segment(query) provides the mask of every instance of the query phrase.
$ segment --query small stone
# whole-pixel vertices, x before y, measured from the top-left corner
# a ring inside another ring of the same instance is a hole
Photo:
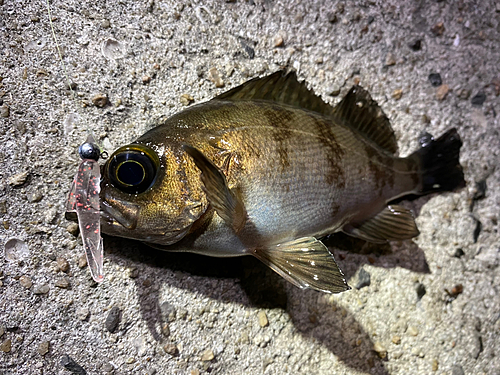
[[[76,315],[78,319],[82,321],[86,321],[89,317],[90,316],[90,312],[88,308],[84,307],[77,309],[76,311]]]
[[[428,78],[432,86],[437,87],[441,86],[442,85],[442,81],[441,77],[439,73],[433,73],[429,74]]]
[[[185,106],[187,106],[193,102],[194,102],[194,97],[188,94],[182,94],[180,97],[180,103]]]
[[[260,311],[258,314],[258,318],[259,324],[261,327],[265,327],[269,325],[269,322],[266,314],[264,311]]]
[[[418,283],[416,287],[416,291],[418,300],[420,300],[426,293],[426,289],[424,285],[420,283]]]
[[[432,359],[431,363],[431,367],[432,371],[437,371],[439,366],[438,365],[438,360],[434,358],[435,359]]]
[[[284,43],[284,40],[282,36],[278,35],[274,37],[273,43],[274,47],[278,48],[279,47],[283,47]]]
[[[135,358],[131,357],[130,357],[126,359],[126,362],[127,364],[131,364],[135,362]]]
[[[338,18],[335,12],[328,12],[327,14],[327,18],[328,22],[332,23],[332,24],[337,22],[338,20]]]
[[[378,354],[379,357],[383,359],[386,358],[387,354],[387,352],[386,348],[378,341],[374,343],[374,348],[373,346],[374,351]]]
[[[10,177],[7,182],[8,182],[9,185],[13,187],[17,187],[22,185],[25,184],[28,178],[29,174],[28,172],[22,172]]]
[[[363,268],[361,268],[358,274],[358,281],[356,285],[356,289],[361,289],[364,287],[370,286],[371,282],[371,275]]]
[[[127,269],[127,273],[128,277],[134,279],[138,277],[139,275],[139,271],[137,267],[132,267]]]
[[[104,19],[101,23],[101,27],[105,29],[109,28],[110,26],[110,21],[106,19]]]
[[[0,107],[0,117],[7,118],[10,116],[10,108],[6,105],[5,104]]]
[[[63,277],[63,278],[56,280],[55,284],[53,284],[57,287],[65,289],[69,287],[70,283],[68,278],[67,277]]]
[[[448,85],[446,84],[442,84],[444,85],[439,86],[436,92],[436,98],[441,101],[445,99],[447,95],[450,90]]]
[[[392,53],[388,53],[386,57],[385,64],[387,66],[392,66],[396,64],[396,61],[394,55]]]
[[[107,362],[108,363],[104,363],[101,368],[102,370],[105,374],[112,374],[114,371],[114,367],[111,363]]]
[[[87,261],[86,256],[87,255],[83,254],[79,257],[78,262],[78,267],[81,269],[85,268],[87,265]]]
[[[108,102],[108,98],[106,94],[96,94],[92,99],[92,103],[97,107],[102,108],[106,106]]]
[[[161,315],[164,322],[171,322],[175,320],[176,318],[176,310],[175,306],[167,302],[163,302],[160,306]]]
[[[460,248],[456,249],[456,250],[454,254],[454,257],[459,258],[460,258],[465,255],[464,251]]]
[[[64,354],[61,358],[60,362],[62,366],[75,375],[86,375],[87,373],[84,368],[77,363],[70,357],[68,355]]]
[[[49,347],[50,343],[47,341],[42,341],[38,346],[37,350],[39,354],[43,356],[48,353],[49,349]]]
[[[27,199],[29,203],[36,203],[42,200],[43,199],[43,195],[38,189],[32,193],[27,195]]]
[[[37,295],[41,295],[46,294],[48,293],[50,289],[48,285],[46,284],[42,284],[44,285],[40,285],[34,288],[33,293]]]
[[[451,375],[465,375],[464,371],[461,365],[457,364],[455,364],[452,366],[452,370]]]
[[[462,89],[459,94],[459,98],[463,100],[467,100],[470,97],[471,91],[466,89]]]
[[[142,80],[143,84],[146,84],[150,82],[151,81],[151,77],[146,75],[142,77]]]
[[[457,296],[463,292],[463,285],[461,284],[456,284],[449,292],[446,290],[450,296],[456,298]]]
[[[164,323],[161,328],[161,333],[162,331],[163,336],[168,337],[170,336],[170,328],[168,323]]]
[[[396,335],[394,336],[393,336],[391,340],[392,340],[392,341],[395,345],[399,345],[401,342],[401,337]]]
[[[329,95],[334,97],[339,95],[341,91],[341,87],[338,85],[334,84],[329,90]]]
[[[79,231],[79,227],[77,223],[70,223],[66,228],[67,232],[71,234],[76,237],[78,236]]]
[[[393,91],[392,96],[395,100],[397,100],[401,99],[401,98],[403,94],[403,90],[401,89],[397,89]]]
[[[162,346],[165,352],[166,353],[172,356],[177,356],[179,353],[179,351],[176,345],[172,343]]]
[[[477,106],[482,106],[486,99],[486,95],[483,91],[479,91],[471,100],[471,104]]]
[[[443,22],[437,22],[431,29],[432,33],[436,36],[440,36],[444,33],[445,29],[444,24]]]
[[[12,343],[10,339],[6,339],[1,345],[0,343],[0,351],[7,353],[11,351]]]
[[[413,336],[417,336],[419,332],[417,328],[414,326],[408,326],[407,330],[406,331],[409,335]]]
[[[2,326],[0,326],[0,337],[2,337],[4,335],[5,331],[4,327]]]
[[[116,306],[114,306],[109,312],[107,317],[105,321],[105,328],[111,333],[113,333],[117,328],[119,324],[120,320],[121,310]]]
[[[56,261],[57,262],[57,266],[59,270],[66,273],[69,271],[70,267],[69,263],[68,262],[65,258],[61,257],[58,257]]]
[[[213,82],[217,88],[220,88],[224,86],[224,82],[220,76],[218,70],[214,67],[210,69],[208,74],[209,80]]]
[[[421,50],[422,42],[420,39],[416,39],[418,40],[415,40],[410,43],[409,42],[409,46],[413,51],[417,51]]]
[[[201,358],[202,361],[210,361],[214,359],[216,357],[211,349],[207,349],[202,353]]]
[[[200,375],[200,371],[197,369],[193,369],[192,371],[191,369],[190,375]]]
[[[32,285],[33,284],[31,278],[27,276],[24,275],[20,277],[19,280],[20,285],[27,289],[29,289]]]

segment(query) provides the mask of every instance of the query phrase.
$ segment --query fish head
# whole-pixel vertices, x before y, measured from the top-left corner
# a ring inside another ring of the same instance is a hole
[[[102,168],[100,202],[102,231],[109,235],[135,239],[147,242],[168,245],[175,243],[186,235],[194,222],[205,212],[208,204],[200,185],[198,175],[189,158],[180,146],[139,141],[120,148],[113,153]]]

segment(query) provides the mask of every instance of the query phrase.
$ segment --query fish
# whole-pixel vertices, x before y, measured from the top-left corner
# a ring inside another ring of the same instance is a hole
[[[350,289],[332,253],[320,240],[325,236],[339,231],[373,243],[407,240],[419,235],[413,213],[394,201],[406,196],[452,191],[465,186],[464,175],[459,159],[462,142],[456,129],[452,128],[436,139],[426,132],[420,139],[420,148],[407,157],[399,157],[395,134],[386,115],[365,89],[355,84],[336,107],[327,104],[291,71],[281,70],[264,77],[253,79],[206,102],[192,106],[170,117],[158,120],[157,125],[132,143],[117,149],[102,167],[100,199],[102,233],[141,241],[155,248],[167,251],[189,252],[216,257],[254,256],[295,286],[330,293],[339,293]]]

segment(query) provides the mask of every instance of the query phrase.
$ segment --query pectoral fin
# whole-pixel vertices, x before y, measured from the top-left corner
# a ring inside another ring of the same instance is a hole
[[[418,236],[419,232],[411,211],[401,206],[395,205],[390,205],[374,217],[364,222],[359,227],[347,226],[343,228],[343,232],[366,241],[376,243],[383,243],[389,240],[406,240]]]
[[[243,203],[240,197],[234,192],[229,189],[225,176],[205,155],[195,148],[184,144],[183,148],[193,159],[196,165],[202,171],[201,178],[204,185],[208,200],[222,219],[237,232],[241,230],[246,222],[247,214]]]
[[[262,249],[258,249],[254,251],[254,255],[260,260],[288,281],[302,289],[309,288],[320,291],[332,293],[339,293],[350,289],[346,282],[342,272],[337,265],[332,255],[323,243],[312,237],[305,237],[289,242]]]

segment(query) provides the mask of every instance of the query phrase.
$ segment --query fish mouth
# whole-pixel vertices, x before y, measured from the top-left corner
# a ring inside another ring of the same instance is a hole
[[[124,228],[130,230],[134,230],[137,226],[138,219],[141,207],[138,205],[133,203],[121,201],[116,201],[111,204],[106,200],[101,200],[100,209],[100,213],[101,223],[115,227],[119,225]]]

